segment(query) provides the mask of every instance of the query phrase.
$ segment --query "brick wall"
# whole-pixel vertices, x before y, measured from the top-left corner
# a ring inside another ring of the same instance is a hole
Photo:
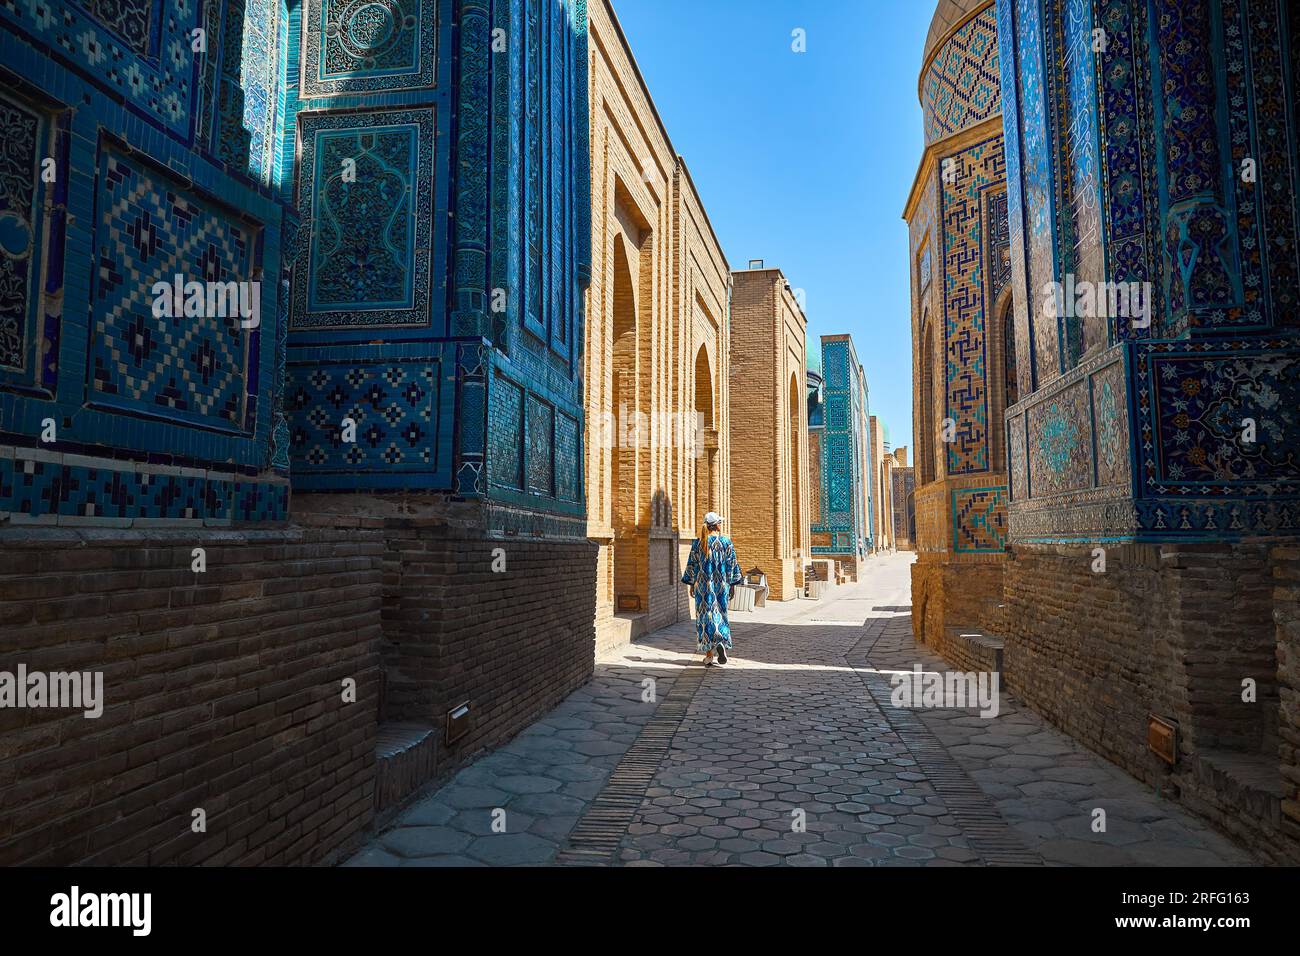
[[[0,529],[0,671],[102,671],[105,709],[97,720],[68,709],[0,709],[0,864],[299,864],[326,859],[351,844],[371,819],[378,692],[382,541],[356,520],[348,530],[288,529],[275,531]],[[206,572],[190,571],[193,547],[206,549]],[[206,811],[206,834],[190,830],[195,807]],[[356,703],[343,703],[342,680],[356,680]]]
[[[1090,556],[1081,548],[1015,546],[1014,559],[1007,562],[1005,584],[1009,608],[1005,655],[1007,688],[1086,745],[1150,784],[1160,779],[1164,773],[1146,746],[1147,717],[1153,710],[1167,716],[1186,712],[1186,705],[1175,688],[1167,657],[1158,653],[1156,634],[1145,626],[1146,619],[1162,620],[1168,613],[1154,549],[1134,549],[1125,561],[1118,553],[1108,555],[1108,574],[1093,575]]]
[[[592,677],[596,636],[591,602],[596,585],[598,547],[594,542],[512,538],[488,538],[447,527],[444,521],[389,518],[385,530],[385,592],[383,620],[386,720],[417,721],[432,724],[436,732],[435,777],[445,777],[476,752],[495,747],[518,733]],[[449,748],[444,733],[446,713],[467,700],[471,709],[471,731]],[[492,570],[497,548],[504,554],[505,571]]]
[[[1276,628],[1278,675],[1280,704],[1279,725],[1281,771],[1284,787],[1281,808],[1283,829],[1295,838],[1300,839],[1300,546],[1274,547],[1270,557],[1273,575],[1273,616]]]
[[[1287,627],[1294,629],[1295,591],[1284,583],[1297,569],[1288,549],[1251,544],[1189,546],[1132,545],[1107,547],[1105,573],[1092,571],[1092,546],[1015,546],[1014,559],[1006,562],[1005,678],[1009,690],[1075,738],[1149,784],[1182,801],[1270,858],[1300,862],[1300,843],[1280,838],[1280,800],[1298,732],[1295,724],[1293,654]],[[1145,733],[1150,713],[1177,721],[1179,728],[1179,763],[1171,769],[1148,751]],[[1256,701],[1242,701],[1242,679],[1256,681]]]
[[[780,556],[775,543],[779,516],[774,462],[785,418],[781,411],[781,392],[777,389],[773,347],[775,306],[773,282],[746,281],[738,276],[732,297],[733,349],[730,366],[730,389],[732,402],[731,435],[732,512],[725,531],[731,538],[744,569],[757,566],[766,572],[774,601],[781,583]]]
[[[911,570],[914,636],[954,664],[960,663],[950,652],[948,631],[953,628],[973,629],[992,635],[1004,634],[1004,612],[1002,608],[1003,578],[1001,559],[952,562],[942,553],[921,552]]]
[[[651,534],[649,542],[649,573],[650,603],[647,614],[646,629],[650,632],[676,622],[678,618],[680,592],[686,589],[679,583],[685,567],[677,564],[677,538],[675,534]]]
[[[730,369],[732,510],[723,531],[731,536],[744,569],[757,566],[767,574],[772,601],[796,598],[802,563],[811,548],[810,477],[808,452],[805,365],[805,321],[779,269],[733,272],[732,322],[733,344]],[[790,376],[798,376],[793,419],[799,432],[793,436],[797,460],[792,455]]]
[[[729,268],[686,166],[669,139],[609,0],[589,4],[592,215],[592,279],[586,298],[585,385],[588,536],[614,545],[598,565],[595,614],[598,646],[606,649],[644,632],[680,619],[671,534],[693,537],[706,510],[730,515],[728,461]],[[620,429],[597,429],[601,423],[636,417],[644,424],[635,447],[619,446]],[[703,416],[712,448],[713,471],[696,432],[696,413]],[[617,610],[619,595],[640,606]]]

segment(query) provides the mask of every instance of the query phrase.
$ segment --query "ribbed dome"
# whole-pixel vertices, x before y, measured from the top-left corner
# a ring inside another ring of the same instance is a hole
[[[939,0],[929,28],[921,60],[922,64],[926,63],[937,46],[948,33],[959,23],[974,11],[988,5],[991,0]]]

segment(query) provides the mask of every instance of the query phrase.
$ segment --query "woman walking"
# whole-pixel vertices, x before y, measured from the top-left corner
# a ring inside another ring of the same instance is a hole
[[[723,517],[710,511],[704,517],[704,526],[693,543],[682,582],[690,587],[695,602],[697,626],[697,649],[704,654],[704,666],[712,666],[716,651],[718,664],[727,664],[727,652],[732,646],[727,610],[731,588],[743,579],[732,541],[719,532]]]

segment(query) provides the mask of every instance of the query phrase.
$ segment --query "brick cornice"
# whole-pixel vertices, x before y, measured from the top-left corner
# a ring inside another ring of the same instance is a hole
[[[902,214],[904,220],[910,222],[920,198],[922,184],[928,181],[931,168],[937,161],[938,155],[955,153],[991,135],[1001,135],[1002,131],[1001,111],[972,126],[965,128],[933,142],[925,148]]]

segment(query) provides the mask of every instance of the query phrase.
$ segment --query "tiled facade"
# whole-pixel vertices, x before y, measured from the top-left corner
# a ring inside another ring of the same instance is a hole
[[[892,516],[895,547],[899,550],[913,550],[916,535],[914,505],[915,481],[914,469],[908,465],[907,447],[903,446],[894,450],[895,463],[891,472]]]
[[[854,410],[858,420],[856,426],[863,438],[860,444],[860,469],[863,477],[858,497],[858,506],[864,517],[865,551],[871,554],[880,548],[875,531],[875,519],[878,497],[874,481],[870,479],[878,466],[879,459],[871,439],[870,415],[870,394],[864,366],[859,365],[857,371],[862,399],[861,407]]]
[[[1300,693],[1284,664],[1296,654],[1293,632],[1284,628],[1286,592],[1264,588],[1285,548],[1300,532],[1300,390],[1298,198],[1296,37],[1300,19],[1295,4],[1269,2],[998,0],[997,9],[1005,124],[1016,397],[1004,415],[1009,457],[1007,531],[1017,572],[1008,582],[1008,680],[1018,694],[1135,774],[1183,793],[1200,810],[1275,855],[1300,859]],[[1094,282],[1149,284],[1148,313],[1063,307],[1045,287]],[[1179,724],[1179,763],[1169,770],[1140,744],[1151,712]],[[1085,667],[1061,649],[1057,635],[1081,622],[1090,628],[1114,618]],[[1093,561],[1099,547],[1123,563],[1117,572],[1073,574]],[[1056,572],[1065,583],[1051,603],[1035,598],[1040,581]],[[1242,705],[1239,684],[1246,673],[1257,681],[1259,704]],[[1049,702],[1063,690],[1084,705],[1066,713]],[[1115,698],[1135,701],[1121,716],[1101,710]],[[1116,609],[1160,607],[1130,618]],[[1103,48],[1092,39],[1099,28],[1109,37]],[[1216,623],[1230,607],[1231,628]]]
[[[811,555],[810,515],[811,489],[807,419],[806,348],[807,320],[783,274],[777,268],[758,268],[733,273],[732,330],[729,383],[731,407],[731,500],[730,531],[741,565],[746,571],[757,566],[767,575],[772,600],[789,600],[797,597],[803,585],[803,569]]]
[[[872,501],[873,540],[877,551],[893,551],[896,546],[894,531],[893,496],[894,485],[892,475],[896,460],[891,452],[887,451],[883,423],[875,416],[870,416],[868,429],[871,467],[870,478]]]
[[[853,580],[857,580],[860,562],[870,551],[873,540],[870,525],[870,459],[867,396],[864,377],[850,335],[821,336],[822,397],[816,410],[817,422],[809,421],[810,476],[813,489],[811,520],[811,555],[835,559]]]
[[[403,5],[321,2],[298,4],[290,15],[289,61],[295,65],[286,106],[285,143],[295,157],[295,198],[304,226],[295,250],[286,385],[297,515],[328,525],[361,514],[381,520],[387,543],[383,646],[385,719],[434,727],[433,774],[446,775],[469,750],[493,746],[590,675],[594,634],[590,610],[568,601],[535,607],[536,594],[593,586],[597,550],[585,539],[584,293],[591,273],[586,5],[535,0],[427,0]],[[473,730],[456,744],[443,737],[447,713],[468,704]],[[480,630],[471,640],[464,629],[469,620]]]
[[[1000,570],[1007,541],[1006,446],[1000,422],[1008,402],[1007,379],[1011,286],[1006,164],[1003,145],[997,12],[991,0],[944,0],[937,8],[924,51],[919,91],[925,119],[926,147],[903,215],[909,226],[912,300],[915,549],[913,592],[919,598],[913,623],[916,636],[939,647],[952,627],[995,627],[1001,595]],[[927,588],[961,588],[965,602],[929,600]]]
[[[290,59],[301,67],[286,108],[295,121],[283,134],[296,157],[296,198],[305,226],[296,250],[287,382],[295,488],[305,492],[418,492],[501,503],[519,511],[485,509],[484,530],[493,533],[533,532],[540,514],[547,533],[582,535],[581,384],[583,292],[590,266],[585,135],[568,138],[553,133],[586,129],[586,33],[582,5],[424,0],[400,20],[388,6],[325,3],[301,5],[292,13]],[[507,56],[489,49],[496,29],[512,38]],[[343,419],[355,423],[356,441],[344,441]],[[551,211],[570,207],[580,214],[567,218]]]
[[[585,538],[584,297],[591,270],[586,4],[580,0],[122,0],[112,3],[0,4],[0,117],[7,143],[0,176],[0,538],[19,553],[51,553],[32,569],[3,565],[4,622],[37,636],[27,667],[74,659],[112,670],[151,653],[183,669],[183,685],[210,680],[212,664],[182,648],[226,636],[231,657],[246,656],[244,618],[275,638],[338,651],[296,678],[264,659],[237,692],[219,680],[206,713],[192,715],[197,764],[257,746],[245,776],[212,771],[211,799],[243,801],[254,784],[279,801],[350,763],[329,803],[233,835],[237,814],[187,848],[171,830],[172,804],[153,806],[146,796],[183,794],[191,766],[148,758],[116,805],[88,795],[117,789],[88,776],[78,818],[42,820],[43,831],[16,832],[0,818],[0,856],[39,860],[59,832],[58,861],[302,861],[325,859],[372,819],[377,720],[422,724],[435,742],[427,769],[446,774],[467,751],[500,743],[591,675],[596,547]],[[93,772],[112,774],[129,747],[156,748],[188,703],[146,681],[121,682],[119,701],[164,716],[103,740]],[[288,682],[305,758],[284,754],[265,695]],[[336,722],[340,660],[365,678],[355,709]],[[473,728],[455,745],[443,735],[447,712],[467,703]],[[111,810],[118,854],[101,852],[101,816]],[[183,537],[169,550],[138,543],[162,532]],[[365,539],[364,560],[346,553],[351,539]],[[541,600],[571,587],[583,600]],[[77,653],[41,637],[63,633]]]
[[[587,297],[585,374],[587,533],[601,548],[595,599],[598,645],[612,645],[690,616],[687,595],[679,580],[703,515],[712,510],[730,518],[729,267],[684,162],[672,146],[609,1],[598,0],[590,5],[591,92],[592,278]]]
[[[1120,43],[1095,56],[1083,37],[1093,29],[1091,10],[1065,5],[1071,30],[1064,36],[1043,29],[1038,5],[1004,5],[999,18],[1012,29],[1021,126],[1007,131],[1015,140],[1011,209],[1018,387],[1023,400],[1007,421],[1013,472],[1024,484],[1012,489],[1012,539],[1042,543],[1099,539],[1169,540],[1294,533],[1300,529],[1294,463],[1284,451],[1300,441],[1293,331],[1297,325],[1296,182],[1285,174],[1252,181],[1218,171],[1256,158],[1244,144],[1258,140],[1259,160],[1293,172],[1296,162],[1286,105],[1290,76],[1283,67],[1285,12],[1265,3],[1248,31],[1244,4],[1225,4],[1222,19],[1200,3],[1155,11],[1156,48],[1130,38],[1145,34],[1148,11],[1119,2],[1107,6],[1106,21],[1123,28]],[[1154,294],[1149,328],[1135,327],[1128,316],[1044,315],[1041,286],[1064,278],[1151,282]],[[1036,64],[1061,59],[1058,50],[1085,50],[1075,66],[1085,77],[1059,75]],[[1227,71],[1221,83],[1205,80],[1213,65],[1185,53],[1191,48],[1222,51]],[[1256,442],[1234,441],[1241,419],[1253,416],[1267,436]],[[1260,118],[1253,126],[1241,109],[1216,119],[1215,104],[1246,101]],[[1176,109],[1146,91],[1158,78],[1175,97]],[[1098,103],[1086,76],[1115,77]]]
[[[68,6],[60,12],[41,4],[0,5],[0,116],[7,148],[0,169],[4,256],[0,256],[0,515],[12,523],[129,526],[161,521],[198,527],[286,520],[289,499],[283,460],[274,439],[282,408],[277,376],[284,360],[285,251],[297,224],[277,174],[282,158],[272,135],[285,89],[282,8],[266,2],[255,25],[239,1],[132,0],[120,4]],[[173,316],[159,313],[155,283],[173,284],[250,282],[247,303],[256,306],[256,324],[222,310],[184,305]],[[192,50],[191,32],[206,28],[204,49]]]

